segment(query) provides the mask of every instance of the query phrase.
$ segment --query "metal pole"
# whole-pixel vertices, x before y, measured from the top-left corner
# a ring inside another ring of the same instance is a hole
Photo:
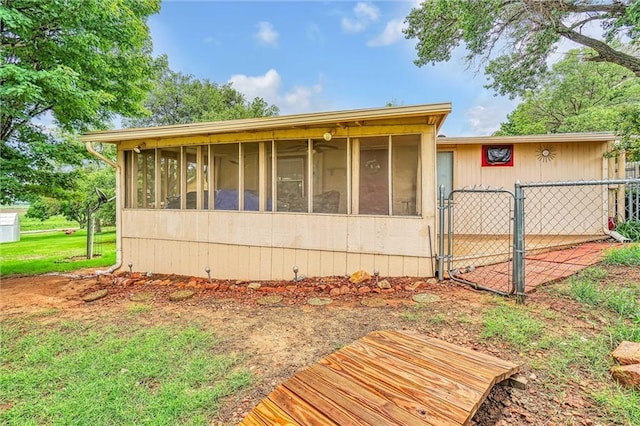
[[[438,253],[437,257],[438,261],[438,280],[443,282],[444,276],[444,250],[445,244],[444,240],[445,236],[445,186],[440,184],[438,198],[439,219],[438,244]]]
[[[516,291],[516,300],[518,304],[524,304],[525,300],[525,285],[524,262],[524,192],[519,181],[516,181],[514,195],[515,195],[514,212],[514,232],[513,255],[513,280]]]
[[[93,212],[90,206],[87,210],[87,252],[86,256],[88,260],[93,258]]]

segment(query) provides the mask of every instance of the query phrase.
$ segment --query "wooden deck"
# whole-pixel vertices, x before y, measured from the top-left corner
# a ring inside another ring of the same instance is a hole
[[[517,373],[521,367],[510,362],[436,339],[411,333],[392,331],[375,331],[330,355],[280,385],[251,411],[240,424],[248,426],[263,425],[463,425],[469,422],[494,385]]]

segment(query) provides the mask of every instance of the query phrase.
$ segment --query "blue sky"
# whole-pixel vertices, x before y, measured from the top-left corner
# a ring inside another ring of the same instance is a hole
[[[234,1],[175,1],[163,1],[161,12],[149,19],[155,54],[168,54],[171,69],[220,83],[232,82],[235,87],[250,98],[259,96],[279,107],[282,115],[306,112],[380,107],[391,101],[403,105],[452,102],[453,110],[441,131],[448,136],[487,135],[496,130],[517,103],[483,88],[487,78],[475,69],[467,69],[459,52],[447,63],[419,68],[412,62],[416,57],[413,40],[405,40],[401,32],[405,17],[417,1]]]

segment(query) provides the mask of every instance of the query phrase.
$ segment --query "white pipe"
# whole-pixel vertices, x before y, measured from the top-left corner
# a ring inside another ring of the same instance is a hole
[[[616,240],[623,243],[626,242],[631,241],[629,238],[625,237],[617,232],[615,231],[610,230],[607,228],[603,228],[604,233]]]
[[[109,159],[94,149],[92,142],[88,141],[85,145],[88,152],[97,158],[108,164],[116,170],[116,250],[116,263],[110,267],[105,271],[96,271],[95,275],[104,275],[111,274],[122,266],[122,254],[121,231],[121,215],[120,196],[119,198],[120,190],[121,172],[119,165],[115,162]]]

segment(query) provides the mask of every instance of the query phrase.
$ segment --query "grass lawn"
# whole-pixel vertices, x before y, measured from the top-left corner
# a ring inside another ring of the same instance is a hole
[[[96,236],[96,248],[100,247],[98,243],[102,239],[102,255],[90,260],[86,259],[86,230],[81,230],[69,235],[59,231],[50,233],[22,234],[20,241],[0,244],[0,275],[5,276],[16,274],[32,275],[53,272],[66,272],[84,268],[109,266],[115,263],[115,230],[103,228],[104,232]]]
[[[193,326],[185,327],[170,325],[149,327],[133,321],[119,325],[109,325],[64,321],[53,324],[43,324],[27,318],[4,321],[2,326],[3,344],[0,348],[0,422],[7,425],[63,424],[69,425],[146,424],[163,425],[186,424],[208,424],[212,415],[217,412],[221,399],[250,384],[252,375],[246,370],[238,368],[239,357],[225,353],[218,348],[219,342],[211,331]]]
[[[26,217],[26,213],[19,213],[20,227],[21,232],[27,231],[42,230],[67,229],[74,229],[79,227],[78,222],[68,220],[62,215],[53,216],[43,221],[39,219],[29,218]]]

